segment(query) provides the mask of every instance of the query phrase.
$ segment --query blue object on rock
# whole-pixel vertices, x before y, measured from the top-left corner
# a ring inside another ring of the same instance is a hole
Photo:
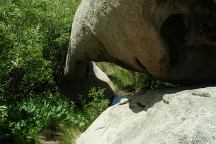
[[[122,99],[127,97],[124,96],[115,96],[111,104],[111,106],[112,106],[120,102],[121,100]]]

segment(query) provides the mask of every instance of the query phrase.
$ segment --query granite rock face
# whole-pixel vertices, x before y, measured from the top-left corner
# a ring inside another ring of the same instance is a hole
[[[147,71],[152,75],[162,80],[179,83],[207,83],[216,81],[216,55],[216,4],[215,0],[82,0],[82,1],[77,11],[73,22],[67,59],[65,70],[65,77],[69,80],[78,80],[84,78],[89,70],[89,65],[90,61],[106,61],[115,63],[126,68],[142,72]]]
[[[116,105],[109,108],[99,116],[91,126],[80,136],[76,142],[76,144],[216,144],[216,87],[208,87],[195,89],[188,88],[188,90],[182,88],[148,91],[144,94],[126,99],[123,100]]]

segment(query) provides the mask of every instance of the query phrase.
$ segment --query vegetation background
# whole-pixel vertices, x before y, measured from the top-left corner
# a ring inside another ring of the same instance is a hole
[[[81,0],[1,0],[0,3],[0,143],[6,144],[44,143],[50,139],[64,144],[71,143],[83,131],[91,124],[98,115],[108,107],[109,102],[104,95],[104,89],[94,87],[89,90],[88,95],[81,97],[79,107],[69,98],[64,96],[60,91],[61,81],[62,81],[63,71],[68,45],[71,26],[74,14]],[[103,63],[97,63],[113,80],[117,90],[132,89],[132,91],[138,91],[143,88],[148,89],[160,88],[163,84],[159,81],[146,74],[141,74],[129,71],[111,64]]]

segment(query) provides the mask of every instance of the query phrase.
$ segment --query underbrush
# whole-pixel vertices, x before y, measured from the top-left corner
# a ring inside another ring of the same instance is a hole
[[[18,102],[12,104],[8,104],[0,107],[1,117],[0,122],[0,141],[3,143],[24,143],[28,142],[33,143],[40,143],[40,136],[43,136],[49,138],[52,134],[56,134],[57,139],[64,141],[73,141],[73,138],[76,138],[77,135],[88,127],[95,119],[102,112],[108,107],[108,100],[104,98],[104,89],[98,88],[93,88],[89,91],[89,95],[84,98],[92,100],[88,102],[83,101],[83,107],[78,109],[71,100],[63,96],[58,93],[53,94],[51,93],[43,93],[35,97],[26,98]],[[47,134],[47,130],[51,130],[50,134]]]
[[[81,0],[31,0],[1,0],[0,3],[0,143],[8,144],[17,143],[15,144],[36,143],[40,143],[42,137],[48,138],[49,137],[54,138],[54,134],[60,141],[71,141],[74,137],[87,128],[90,124],[108,105],[107,100],[104,98],[103,89],[97,88],[93,88],[89,90],[89,94],[82,97],[92,99],[87,102],[83,101],[83,107],[78,107],[68,98],[61,94],[59,88],[62,82],[63,69],[69,41],[71,26],[74,14]]]

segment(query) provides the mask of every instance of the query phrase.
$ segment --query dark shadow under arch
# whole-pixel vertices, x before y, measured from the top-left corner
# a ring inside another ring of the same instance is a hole
[[[182,14],[174,14],[172,15],[171,15],[165,20],[160,29],[160,35],[161,37],[165,42],[169,50],[170,62],[171,66],[174,66],[180,63],[181,59],[181,56],[185,54],[184,52],[185,50],[185,41],[186,33],[185,16]]]

